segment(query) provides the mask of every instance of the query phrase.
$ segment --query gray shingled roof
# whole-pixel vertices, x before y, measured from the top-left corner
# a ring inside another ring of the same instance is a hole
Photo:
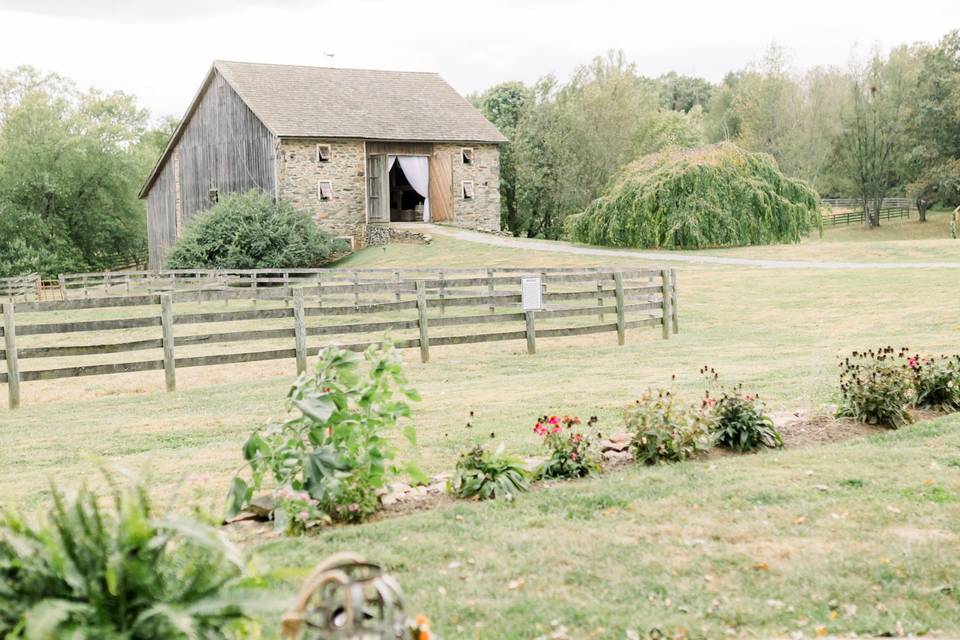
[[[506,138],[478,111],[436,73],[404,72],[215,61],[214,66],[268,128],[279,137],[327,137],[401,140],[506,143]]]

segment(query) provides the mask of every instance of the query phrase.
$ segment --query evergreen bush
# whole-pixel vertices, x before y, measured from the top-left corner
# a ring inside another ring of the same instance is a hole
[[[212,268],[232,269],[305,268],[320,266],[330,261],[334,255],[350,250],[344,241],[332,238],[321,231],[307,213],[299,211],[285,201],[274,201],[268,194],[253,190],[245,193],[228,195],[210,209],[194,218],[167,257],[167,269],[189,269]]]

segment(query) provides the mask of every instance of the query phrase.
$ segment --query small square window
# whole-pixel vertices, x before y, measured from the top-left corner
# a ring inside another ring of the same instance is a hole
[[[316,157],[318,162],[327,162],[330,160],[331,152],[331,146],[328,144],[318,144],[316,149],[317,151]]]
[[[470,199],[474,198],[474,185],[473,181],[462,181],[462,194],[464,199]]]
[[[461,148],[461,156],[463,164],[473,164],[474,160],[474,148]]]
[[[217,203],[219,199],[218,188],[210,188],[208,192],[208,196],[211,203]]]
[[[323,180],[318,182],[318,198],[321,200],[332,200],[332,181]]]

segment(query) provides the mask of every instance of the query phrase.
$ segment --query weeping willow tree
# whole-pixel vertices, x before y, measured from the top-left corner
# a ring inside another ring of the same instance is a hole
[[[632,247],[693,248],[735,246],[795,242],[821,224],[818,194],[801,181],[788,178],[781,173],[772,157],[766,154],[748,152],[731,143],[720,143],[696,149],[671,150],[646,156],[626,166],[595,201],[582,213],[566,218],[566,230],[572,240],[593,244]]]

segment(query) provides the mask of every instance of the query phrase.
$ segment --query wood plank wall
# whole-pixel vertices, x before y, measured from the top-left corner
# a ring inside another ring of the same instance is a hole
[[[220,195],[256,188],[274,194],[276,169],[276,139],[229,85],[215,70],[214,75],[193,112],[188,115],[189,120],[148,194],[149,267],[153,269],[162,267],[166,253],[176,240],[177,214],[177,178],[180,186],[180,216],[183,225],[187,225],[193,216],[211,206],[210,189],[215,187]],[[180,175],[176,176],[174,170],[173,153],[179,154]]]

